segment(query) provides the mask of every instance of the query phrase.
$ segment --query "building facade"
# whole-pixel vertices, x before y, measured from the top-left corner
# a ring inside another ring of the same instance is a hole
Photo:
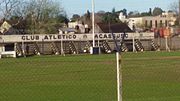
[[[162,15],[156,16],[151,16],[139,17],[129,18],[129,26],[133,26],[134,25],[139,28],[156,28],[165,27],[169,27],[175,25],[176,17],[174,13],[170,12],[164,12],[166,13],[162,13]]]

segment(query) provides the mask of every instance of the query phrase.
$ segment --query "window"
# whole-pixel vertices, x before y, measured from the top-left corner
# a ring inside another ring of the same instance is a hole
[[[6,45],[5,46],[5,51],[14,51],[14,44],[8,44]]]
[[[145,27],[149,26],[148,25],[148,21],[146,19],[145,23]]]
[[[164,26],[163,25],[162,20],[160,20],[160,27]]]
[[[155,20],[155,26],[157,29],[158,25],[157,20]]]
[[[168,25],[168,21],[166,19],[165,24],[166,28]]]
[[[150,28],[152,28],[152,20],[150,20]]]

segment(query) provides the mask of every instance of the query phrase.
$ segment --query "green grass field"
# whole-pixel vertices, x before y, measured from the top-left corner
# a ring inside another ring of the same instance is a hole
[[[116,90],[116,67],[115,56],[113,53],[108,55],[86,55],[68,56],[64,57],[60,56],[37,56],[33,57],[12,59],[13,58],[4,58],[0,60],[0,101],[117,101]],[[146,52],[142,53],[123,53],[123,60],[122,64],[123,70],[123,101],[180,101],[180,52]]]

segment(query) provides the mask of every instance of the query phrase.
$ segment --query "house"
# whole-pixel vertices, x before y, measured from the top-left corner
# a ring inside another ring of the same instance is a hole
[[[13,20],[9,21],[11,20],[1,20],[0,25],[0,35],[12,35],[25,34],[25,29],[26,25],[24,21],[20,22],[17,20],[18,21]],[[0,45],[0,59],[2,56],[6,56],[10,57],[8,56],[16,57],[15,47],[15,43],[3,43],[4,41],[0,39],[1,44]]]
[[[89,33],[90,28],[89,28],[88,24],[84,24],[84,23],[80,21],[75,21],[77,22],[69,22],[68,24],[68,28],[72,28],[71,29],[73,28],[77,30],[77,33]]]
[[[0,34],[7,35],[14,35],[23,34],[27,34],[26,29],[25,31],[26,25],[25,21],[21,20],[23,21],[13,20],[2,20],[0,23]]]
[[[123,21],[122,22],[126,21],[126,19],[127,19],[125,15],[123,15],[123,12],[120,12],[119,16],[119,20]]]
[[[128,22],[128,26],[133,30],[133,26],[134,27],[138,29],[151,29],[163,27],[169,27],[175,25],[176,18],[176,14],[173,12],[164,12],[160,15],[156,16],[149,16],[137,17],[133,17],[127,18],[121,13],[120,12],[119,19],[123,22]]]
[[[176,17],[174,13],[172,12],[165,12],[160,15],[158,16],[151,16],[139,17],[129,18],[129,26],[131,26],[135,25],[136,27],[147,28],[153,29],[156,28],[165,27],[169,27],[175,25]]]
[[[77,30],[74,28],[59,28],[59,34],[73,34],[77,33]]]

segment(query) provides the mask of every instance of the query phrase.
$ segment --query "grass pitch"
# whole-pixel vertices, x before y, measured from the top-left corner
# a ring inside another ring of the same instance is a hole
[[[116,90],[116,69],[115,54],[110,54],[108,55],[90,55],[68,56],[64,57],[60,56],[46,56],[34,57],[22,58],[14,59],[10,58],[0,59],[0,101],[117,101]],[[180,101],[180,52],[145,52],[143,53],[123,53],[123,60],[122,64],[123,70],[123,101]]]

